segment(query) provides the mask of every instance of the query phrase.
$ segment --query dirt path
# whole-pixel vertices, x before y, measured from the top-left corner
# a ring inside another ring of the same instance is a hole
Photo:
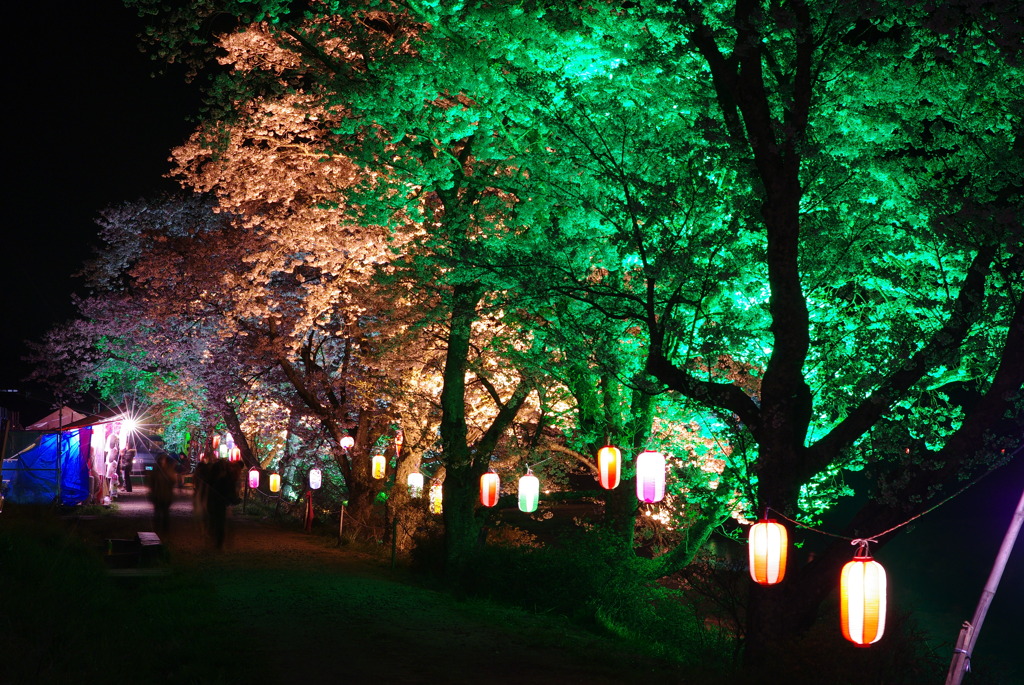
[[[671,666],[629,651],[614,639],[587,632],[558,617],[539,615],[477,601],[456,602],[450,595],[418,586],[375,556],[336,546],[332,538],[306,534],[294,528],[242,516],[236,510],[229,521],[229,537],[224,551],[214,551],[193,519],[188,494],[180,494],[172,509],[172,527],[165,541],[169,557],[170,576],[121,581],[129,603],[139,607],[124,629],[145,633],[154,629],[168,638],[158,651],[162,662],[161,683],[489,683],[582,683],[604,685],[648,682],[685,683]],[[118,513],[77,522],[78,533],[90,538],[130,537],[140,530],[149,530],[151,509],[139,490],[118,502]]]

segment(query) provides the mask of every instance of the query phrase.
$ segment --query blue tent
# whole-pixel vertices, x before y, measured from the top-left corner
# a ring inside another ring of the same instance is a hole
[[[89,458],[92,427],[82,427],[77,429],[41,434],[36,441],[13,457],[3,461],[2,479],[6,487],[5,497],[12,503],[31,504],[48,504],[54,502],[57,497],[58,476],[60,483],[59,493],[61,505],[75,505],[86,501],[89,496]]]

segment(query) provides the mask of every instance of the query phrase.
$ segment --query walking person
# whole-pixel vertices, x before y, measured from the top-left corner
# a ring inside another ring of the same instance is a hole
[[[132,482],[132,473],[133,465],[136,453],[136,449],[130,448],[122,451],[120,458],[120,470],[122,474],[122,482],[125,492],[130,493],[133,491]]]
[[[176,480],[176,473],[169,457],[165,454],[160,454],[152,471],[148,472],[149,501],[153,504],[154,510],[153,519],[155,532],[159,535],[165,535],[169,530],[170,517],[169,512],[173,499],[174,487]]]

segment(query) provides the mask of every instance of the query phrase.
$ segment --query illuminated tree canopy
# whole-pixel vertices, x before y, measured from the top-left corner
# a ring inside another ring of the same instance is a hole
[[[1024,322],[1022,39],[1012,3],[947,2],[939,12],[903,2],[664,2],[496,3],[417,0],[332,2],[195,2],[184,12],[154,0],[128,0],[153,23],[149,38],[158,55],[211,73],[208,116],[173,158],[182,185],[216,198],[222,228],[203,236],[168,226],[143,231],[154,244],[110,240],[108,291],[126,276],[167,314],[197,307],[244,367],[272,366],[337,441],[353,410],[383,399],[418,428],[416,458],[437,452],[444,469],[448,560],[458,567],[471,557],[483,520],[476,506],[476,481],[497,457],[561,454],[569,469],[609,439],[630,453],[655,446],[671,455],[674,546],[646,568],[653,577],[676,570],[730,513],[755,518],[767,508],[812,521],[846,492],[837,482],[844,469],[865,472],[872,496],[848,527],[851,534],[874,534],[946,497],[965,481],[1000,465],[1022,430]],[[803,592],[752,590],[748,653],[756,660],[771,640],[804,628],[848,550],[839,545],[798,572]],[[632,548],[636,506],[615,494],[605,500],[608,522]],[[188,251],[198,245],[217,254],[219,267]]]

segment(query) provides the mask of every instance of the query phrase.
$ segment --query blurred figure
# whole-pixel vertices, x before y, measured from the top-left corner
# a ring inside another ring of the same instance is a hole
[[[147,475],[149,491],[148,498],[154,508],[154,532],[162,535],[167,533],[169,529],[169,512],[173,499],[174,486],[176,481],[176,475],[174,467],[169,457],[165,454],[160,454],[153,469]]]
[[[105,465],[105,471],[104,476],[107,487],[107,495],[104,499],[104,504],[109,505],[111,500],[116,499],[117,494],[118,472],[118,451],[114,450],[107,453],[107,459]]]
[[[131,478],[131,474],[136,453],[136,450],[130,448],[122,451],[120,456],[119,465],[119,469],[121,473],[124,491],[129,493],[133,491]]]
[[[231,462],[221,459],[215,459],[211,462],[204,462],[197,466],[195,476],[196,502],[205,514],[204,519],[206,528],[216,549],[223,549],[226,534],[226,514],[228,506],[239,503],[238,489],[242,468],[242,462]]]

